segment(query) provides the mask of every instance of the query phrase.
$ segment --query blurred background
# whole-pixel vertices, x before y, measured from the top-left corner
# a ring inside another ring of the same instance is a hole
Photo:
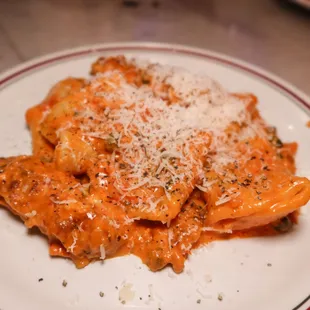
[[[48,53],[84,45],[117,41],[152,41],[184,44],[208,49],[227,54],[258,65],[276,74],[292,83],[310,95],[310,7],[309,0],[298,0],[304,7],[287,0],[97,0],[0,0],[0,72],[29,59]]]

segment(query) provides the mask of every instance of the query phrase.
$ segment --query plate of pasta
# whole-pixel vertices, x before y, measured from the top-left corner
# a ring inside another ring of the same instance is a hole
[[[2,246],[0,270],[0,310],[21,309],[163,309],[202,309],[305,310],[310,307],[310,248],[309,244],[310,226],[309,200],[310,196],[310,128],[310,99],[294,87],[262,69],[218,53],[177,45],[146,43],[120,43],[84,47],[41,57],[0,75],[0,242]]]

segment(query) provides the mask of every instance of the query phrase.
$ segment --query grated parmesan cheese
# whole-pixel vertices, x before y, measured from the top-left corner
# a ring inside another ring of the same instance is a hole
[[[106,254],[105,249],[103,245],[100,245],[100,258],[101,260],[105,260],[106,256]]]
[[[110,143],[111,149],[110,165],[113,169],[113,176],[100,172],[97,177],[100,186],[106,186],[111,179],[116,190],[122,195],[121,199],[131,195],[136,197],[135,190],[142,188],[162,188],[168,200],[172,200],[171,188],[180,183],[197,188],[207,193],[217,181],[208,181],[204,179],[204,162],[207,156],[213,170],[217,173],[223,173],[226,166],[237,161],[242,156],[235,148],[235,141],[245,140],[257,135],[264,136],[261,124],[252,120],[244,101],[231,95],[217,82],[204,75],[192,73],[186,70],[165,65],[152,65],[142,60],[131,60],[131,62],[151,77],[151,85],[136,86],[127,82],[123,73],[117,70],[101,73],[89,79],[88,86],[98,101],[103,100],[104,110],[98,108],[98,104],[92,104],[92,100],[83,100],[83,109],[76,117],[83,140],[100,139]],[[142,199],[138,199],[134,206],[146,212],[154,212],[163,201],[148,193],[147,203],[141,203]],[[225,131],[232,123],[243,125],[239,132],[231,132],[229,138]],[[223,194],[216,202],[217,206],[229,201],[236,196]],[[74,127],[74,122],[68,122],[56,131],[58,136],[64,130]],[[73,200],[61,201],[51,200],[55,203],[63,204],[76,202]],[[109,224],[117,228],[119,224],[111,220]]]
[[[50,199],[53,203],[58,204],[66,204],[77,203],[78,201],[74,199],[62,200],[57,200],[50,197]]]
[[[126,215],[124,219],[125,219],[124,224],[125,225],[129,225],[133,223],[134,221],[139,220],[140,220],[140,217],[130,218]]]
[[[174,234],[172,230],[170,229],[168,229],[168,235],[167,233],[168,239],[168,244],[170,251],[171,249],[171,243],[172,245],[171,241],[173,240],[174,236]]]
[[[135,291],[133,289],[133,284],[129,283],[123,283],[123,284],[119,291],[119,299],[121,302],[125,302],[125,303],[129,302],[133,300],[135,296]]]
[[[109,225],[110,225],[115,228],[117,229],[121,227],[120,226],[115,220],[111,219],[109,219]]]
[[[202,231],[212,231],[222,233],[226,233],[231,234],[232,232],[232,230],[228,229],[229,230],[217,229],[216,229],[212,227],[204,227],[203,226]]]
[[[76,246],[77,241],[78,239],[75,233],[72,234],[73,239],[73,243],[67,248],[67,251],[73,253],[74,249]]]
[[[216,206],[221,205],[231,200],[231,197],[229,195],[225,194],[223,194],[223,195],[219,197],[219,198],[215,203]]]
[[[25,212],[25,216],[28,218],[31,218],[37,215],[37,212],[34,210],[30,211],[32,212],[26,213]]]

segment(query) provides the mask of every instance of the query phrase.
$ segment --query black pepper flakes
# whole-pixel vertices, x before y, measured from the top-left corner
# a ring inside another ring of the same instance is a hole
[[[120,169],[125,169],[126,168],[126,164],[122,163],[119,164]]]
[[[250,185],[252,181],[253,180],[246,178],[248,179],[246,179],[241,183],[240,184],[241,186],[246,187]]]
[[[267,263],[267,266],[270,267],[273,265],[271,263]]]
[[[283,146],[283,145],[282,141],[278,138],[277,137],[273,143],[277,148],[282,148]]]
[[[66,287],[68,283],[67,282],[66,280],[63,280],[62,285],[64,287]]]
[[[38,282],[42,282],[43,280],[43,278],[39,278],[38,281]]]
[[[289,217],[287,216],[279,220],[275,223],[272,225],[275,230],[282,233],[289,231],[290,231],[293,225],[293,224]]]
[[[196,301],[198,305],[199,304],[201,303],[201,299],[199,299]]]
[[[100,290],[99,295],[101,298],[104,297],[104,293],[101,291]]]

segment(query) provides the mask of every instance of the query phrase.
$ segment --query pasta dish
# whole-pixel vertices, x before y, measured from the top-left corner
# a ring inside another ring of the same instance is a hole
[[[117,56],[98,59],[91,67],[91,76],[87,79],[69,77],[57,83],[42,102],[26,111],[26,120],[32,135],[33,155],[0,158],[0,203],[22,219],[28,228],[37,227],[48,237],[50,255],[70,258],[79,269],[94,261],[129,254],[137,255],[153,272],[171,264],[175,272],[182,272],[185,261],[192,249],[214,240],[234,237],[272,235],[286,232],[297,222],[299,209],[310,200],[310,182],[307,178],[295,176],[294,156],[297,150],[297,143],[283,143],[277,135],[276,129],[266,124],[257,108],[257,97],[247,93],[229,93],[217,82],[203,75],[192,73],[180,68]]]

